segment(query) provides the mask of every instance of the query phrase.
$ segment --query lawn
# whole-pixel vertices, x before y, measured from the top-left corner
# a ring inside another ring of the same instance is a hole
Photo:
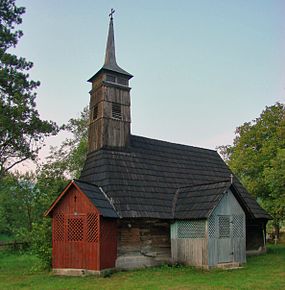
[[[276,246],[270,246],[267,254],[260,256],[248,258],[248,262],[243,269],[235,270],[214,270],[206,271],[195,269],[191,267],[174,267],[164,266],[126,272],[118,272],[106,278],[90,276],[86,277],[62,277],[54,276],[48,272],[36,270],[37,258],[28,254],[16,254],[0,252],[0,289],[38,289],[42,290],[47,289],[69,289],[134,289],[238,289],[285,289],[285,245],[280,245]]]

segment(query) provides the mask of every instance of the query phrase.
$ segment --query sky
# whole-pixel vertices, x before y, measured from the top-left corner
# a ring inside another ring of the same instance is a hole
[[[24,57],[33,62],[34,66],[30,74],[32,79],[41,81],[41,85],[37,92],[37,107],[42,119],[53,120],[60,125],[67,122],[70,118],[79,117],[81,111],[89,102],[89,92],[92,86],[86,81],[103,66],[109,19],[108,15],[111,8],[115,8],[114,23],[117,64],[134,76],[130,83],[131,87],[132,134],[210,149],[233,142],[235,128],[258,117],[265,107],[285,100],[285,0],[182,0],[178,1],[146,0],[142,1],[120,0],[101,1],[97,0],[18,0],[16,5],[27,7],[20,28],[24,33],[15,50],[16,54]],[[58,145],[65,136],[60,136],[47,139],[47,145]],[[47,149],[40,154],[45,157]]]

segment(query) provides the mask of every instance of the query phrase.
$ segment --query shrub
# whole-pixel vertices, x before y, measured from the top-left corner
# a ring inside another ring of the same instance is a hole
[[[49,219],[43,218],[40,222],[36,223],[33,224],[33,228],[31,234],[31,249],[34,254],[39,258],[41,262],[41,266],[46,269],[50,269],[51,267],[52,243],[52,239],[51,220]]]

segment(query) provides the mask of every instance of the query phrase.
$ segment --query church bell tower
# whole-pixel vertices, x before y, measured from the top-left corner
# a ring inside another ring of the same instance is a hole
[[[130,125],[131,121],[130,110],[130,92],[129,81],[133,76],[119,67],[116,61],[113,22],[113,14],[115,11],[111,9],[108,35],[105,56],[105,61],[103,67],[93,76],[88,81],[92,83],[92,88],[90,92],[90,102],[89,106],[90,110],[90,117],[88,137],[88,152],[96,151],[102,148],[122,149],[128,145],[130,133]]]

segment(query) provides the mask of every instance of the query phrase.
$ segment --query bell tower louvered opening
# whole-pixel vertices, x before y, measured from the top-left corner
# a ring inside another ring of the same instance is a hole
[[[121,104],[117,103],[112,103],[112,118],[119,120],[123,119],[122,118]]]

